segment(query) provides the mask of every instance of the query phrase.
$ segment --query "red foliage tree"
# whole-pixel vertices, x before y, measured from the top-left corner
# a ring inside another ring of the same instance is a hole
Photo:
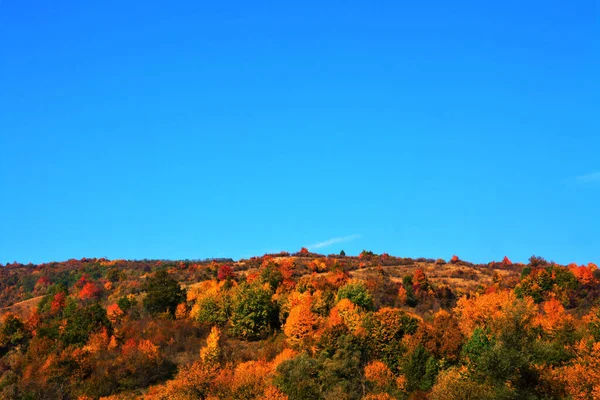
[[[42,285],[46,286],[50,284],[51,283],[50,279],[46,276],[42,276],[37,280],[36,285]]]
[[[83,274],[80,278],[75,284],[76,287],[79,288],[83,288],[86,284],[88,282],[88,278],[86,274]]]
[[[51,303],[51,313],[54,314],[58,313],[65,305],[66,296],[64,292],[60,291],[62,292],[58,292],[53,298],[53,300]]]
[[[226,280],[231,279],[234,277],[234,273],[231,267],[227,265],[222,265],[219,270],[217,276],[219,280]]]
[[[415,272],[413,276],[413,289],[416,292],[427,290],[429,287],[427,276],[425,274],[423,268],[418,268]]]

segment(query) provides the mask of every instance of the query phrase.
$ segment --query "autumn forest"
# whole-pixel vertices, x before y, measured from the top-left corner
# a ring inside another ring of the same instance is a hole
[[[533,255],[527,263],[513,263],[509,258],[484,264],[474,264],[455,256],[445,260],[404,258],[364,251],[358,256],[314,254],[304,248],[296,253],[277,253],[242,260],[220,259],[176,261],[85,259],[35,265],[12,263],[0,267],[0,399],[268,399],[272,400],[329,399],[334,400],[449,399],[600,399],[600,271],[594,263],[561,265]]]

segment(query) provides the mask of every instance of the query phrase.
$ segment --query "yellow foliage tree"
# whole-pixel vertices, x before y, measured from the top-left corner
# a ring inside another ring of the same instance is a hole
[[[213,297],[218,295],[220,290],[219,283],[215,280],[207,280],[194,285],[187,289],[187,302],[197,302],[201,299],[208,297]]]
[[[354,334],[361,334],[365,332],[362,326],[362,316],[358,307],[348,299],[344,298],[339,301],[336,306],[331,309],[327,322],[327,326],[334,326],[344,323]]]
[[[219,362],[221,351],[219,344],[220,338],[220,332],[219,327],[213,326],[207,340],[206,346],[201,349],[200,354],[200,360],[203,365],[208,368],[218,368]]]
[[[485,400],[493,398],[494,394],[492,388],[486,385],[475,382],[468,377],[467,370],[465,366],[457,368],[451,368],[445,371],[441,372],[437,379],[436,383],[433,387],[429,398],[433,400],[461,400],[465,399],[476,400]]]

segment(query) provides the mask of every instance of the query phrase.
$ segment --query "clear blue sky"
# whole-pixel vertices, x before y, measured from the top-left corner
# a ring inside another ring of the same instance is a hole
[[[347,240],[313,249],[326,254],[342,250],[354,255],[363,249],[399,255],[449,258],[454,254],[474,262],[499,260],[505,255],[519,262],[534,254],[559,262],[600,262],[600,13],[597,1],[461,1],[267,2],[228,1],[202,2],[54,1],[0,0],[0,262],[40,262],[86,257],[131,258],[197,258],[226,256],[235,258],[309,246],[337,238]]]

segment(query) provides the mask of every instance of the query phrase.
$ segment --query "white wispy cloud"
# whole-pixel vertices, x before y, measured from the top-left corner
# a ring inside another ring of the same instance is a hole
[[[578,182],[586,183],[595,182],[600,182],[600,172],[593,172],[595,173],[590,173],[585,175],[579,176],[576,178]]]
[[[339,243],[351,241],[356,239],[360,239],[361,235],[355,234],[354,235],[350,235],[342,237],[337,237],[333,238],[320,242],[316,243],[307,247],[310,249],[316,249],[320,248],[327,247],[334,244]]]

